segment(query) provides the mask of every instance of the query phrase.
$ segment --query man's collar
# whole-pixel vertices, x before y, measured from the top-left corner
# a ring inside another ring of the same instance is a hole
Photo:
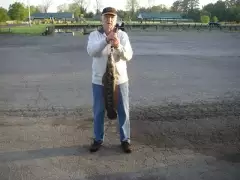
[[[98,31],[102,34],[104,34],[104,30],[103,27],[99,28]]]
[[[98,32],[102,34],[105,34],[103,27],[102,27],[98,29]],[[120,30],[121,29],[117,30],[120,31]]]

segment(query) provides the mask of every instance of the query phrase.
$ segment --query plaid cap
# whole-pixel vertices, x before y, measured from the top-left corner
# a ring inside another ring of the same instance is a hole
[[[108,14],[117,15],[117,10],[115,8],[111,7],[107,7],[103,9],[102,14],[103,15]]]

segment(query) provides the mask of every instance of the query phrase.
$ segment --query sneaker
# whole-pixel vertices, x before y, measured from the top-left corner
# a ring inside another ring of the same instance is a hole
[[[122,141],[124,142],[121,142],[121,146],[124,152],[127,153],[131,153],[132,151],[130,145],[130,143],[126,141]]]
[[[95,152],[99,150],[102,144],[102,142],[100,142],[93,140],[95,141],[91,144],[90,151],[91,152]]]

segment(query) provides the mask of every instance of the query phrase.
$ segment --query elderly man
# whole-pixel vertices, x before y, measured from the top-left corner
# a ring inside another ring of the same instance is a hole
[[[116,68],[119,74],[118,81],[118,104],[117,109],[119,126],[121,147],[125,153],[129,153],[132,151],[130,145],[130,132],[129,109],[129,89],[127,67],[126,62],[131,60],[133,53],[129,38],[126,32],[119,30],[116,32],[113,31],[117,21],[117,14],[116,9],[111,7],[103,8],[102,15],[102,27],[98,30],[91,32],[88,38],[87,50],[88,54],[92,57],[93,61],[92,66],[92,82],[93,98],[94,132],[94,139],[93,143],[90,148],[90,152],[94,152],[98,151],[102,144],[104,140],[104,118],[105,114],[104,105],[102,78],[104,73],[106,69],[107,57],[110,51],[110,47],[114,47],[114,56],[116,63]]]

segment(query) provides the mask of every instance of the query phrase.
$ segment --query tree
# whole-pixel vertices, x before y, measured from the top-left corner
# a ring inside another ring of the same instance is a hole
[[[161,5],[153,6],[152,5],[151,11],[154,12],[167,12],[168,10],[167,6],[163,4],[159,4]]]
[[[189,8],[190,10],[197,9],[198,9],[199,5],[199,0],[189,0]]]
[[[94,17],[94,13],[92,12],[88,12],[90,13],[87,13],[83,16],[86,18],[93,18]]]
[[[7,10],[1,7],[0,8],[0,22],[4,22],[8,20],[9,20],[9,18]]]
[[[42,0],[42,4],[43,12],[46,13],[47,13],[47,12],[49,8],[52,4],[53,3],[52,0]]]
[[[231,21],[234,21],[239,22],[240,21],[239,17],[240,13],[240,5],[235,7],[234,7],[230,9],[231,14],[230,12],[231,16]]]
[[[199,7],[199,0],[179,0],[175,1],[172,5],[171,10],[177,12],[182,12],[182,16],[185,18],[193,19],[195,21],[200,21],[200,11],[198,7]]]
[[[177,12],[181,12],[182,10],[182,1],[180,0],[176,0],[178,1],[175,1],[171,7],[171,10]]]
[[[81,10],[79,6],[77,5],[79,4],[73,3],[69,4],[69,6],[68,11],[75,14],[74,15],[74,16],[77,21],[78,21],[79,18],[81,14]]]
[[[41,12],[38,6],[30,6],[30,12],[31,14],[36,13],[40,13]]]
[[[181,3],[181,7],[183,11],[183,12],[187,13],[189,9],[189,0],[182,0]]]
[[[199,5],[199,0],[180,0],[180,3],[180,5],[183,12],[187,13],[189,10],[198,9]],[[177,3],[178,3],[179,3],[178,1]],[[177,4],[175,4],[177,5],[179,5]]]
[[[189,10],[187,14],[187,18],[191,19],[196,22],[199,22],[200,21],[200,17],[201,11],[198,9],[192,9],[194,10]]]
[[[239,23],[240,21],[240,14],[239,12],[236,16],[236,22]]]
[[[102,0],[96,0],[96,14],[100,14],[101,11],[100,10],[102,7]]]
[[[207,11],[208,12],[211,19],[215,16],[218,17],[219,20],[222,21],[229,19],[232,19],[233,18],[231,14],[232,14],[232,12],[231,8],[227,8],[226,2],[220,1],[221,0],[217,1],[214,5],[213,3],[207,4],[207,5],[203,7],[203,11]]]
[[[126,7],[127,10],[131,11],[132,15],[133,17],[134,15],[134,14],[137,10],[139,7],[139,1],[137,0],[127,0]]]
[[[221,1],[217,1],[214,5],[214,9],[212,13],[211,12],[212,16],[216,16],[218,17],[220,21],[222,21],[226,20],[227,15],[226,12],[227,12],[227,8],[225,2]]]
[[[120,18],[124,21],[130,20],[129,19],[129,17],[131,13],[127,12],[128,11],[118,10],[118,12],[119,18]]]
[[[68,4],[64,3],[65,4],[61,4],[57,6],[57,12],[67,12],[69,8]]]
[[[200,12],[200,16],[207,16],[211,17],[211,13],[205,10],[203,10]]]
[[[89,1],[87,0],[74,0],[74,3],[76,3],[78,7],[79,7],[82,14],[85,14],[89,5]]]
[[[226,0],[225,3],[227,7],[228,8],[235,7],[240,5],[240,0]]]
[[[14,4],[10,4],[8,14],[11,19],[14,20],[20,21],[26,19],[26,18],[28,15],[28,11],[26,7],[25,7],[23,3],[15,2]]]

